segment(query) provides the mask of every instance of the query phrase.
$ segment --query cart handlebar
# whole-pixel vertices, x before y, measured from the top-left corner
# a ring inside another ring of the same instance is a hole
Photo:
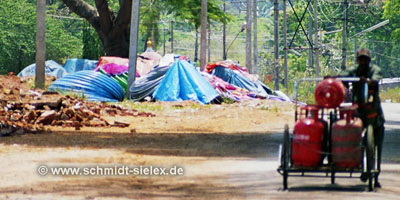
[[[305,82],[315,82],[322,81],[325,79],[323,78],[302,78],[302,79],[295,81],[294,90],[294,97],[296,104],[296,108],[297,106],[297,99],[298,91],[300,83]],[[334,78],[337,80],[349,82],[359,82],[361,79],[357,77],[331,77]],[[364,88],[368,88],[368,84],[366,82]],[[367,79],[368,82],[371,79]]]

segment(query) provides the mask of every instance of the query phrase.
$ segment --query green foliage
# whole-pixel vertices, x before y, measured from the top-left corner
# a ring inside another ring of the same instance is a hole
[[[35,46],[34,33],[34,21],[30,19],[35,19],[35,11],[33,6],[27,6],[27,3],[16,4],[13,0],[5,0],[0,2],[0,64],[0,73],[5,73],[9,71],[13,71],[16,72],[20,70],[34,59]]]
[[[381,90],[380,93],[380,97],[382,101],[389,100],[394,103],[400,103],[400,88],[398,87],[394,87],[396,88],[390,88]]]
[[[98,59],[105,54],[103,48],[102,44],[99,37],[97,33],[91,25],[85,21],[83,27],[82,41],[83,43],[83,53],[82,57],[86,59],[92,59],[96,60]]]
[[[160,42],[160,30],[168,27],[167,21],[184,22],[191,30],[195,30],[199,28],[201,23],[201,0],[167,0],[163,1],[159,0],[141,0],[140,35],[141,40],[138,47],[144,46],[143,50],[146,50],[146,42],[149,37],[152,40],[154,49],[158,49]],[[221,1],[217,0],[208,0],[208,19],[209,23],[218,22],[223,23],[227,23],[233,19],[233,16],[224,12],[221,8]]]
[[[171,14],[176,18],[174,19],[185,21],[194,25],[196,29],[200,27],[201,23],[201,0],[165,0],[163,2],[165,6],[167,14]],[[208,14],[208,18],[209,22],[214,21],[224,23],[226,23],[233,19],[232,15],[224,12],[221,8],[221,1],[217,0],[208,0],[207,8]]]
[[[143,50],[145,50],[147,46],[146,45],[147,40],[150,38],[152,42],[153,49],[157,49],[160,39],[160,32],[159,34],[160,25],[159,27],[161,17],[161,13],[163,9],[163,7],[161,3],[157,3],[160,1],[154,1],[146,0],[141,2],[141,12],[140,23],[141,21],[140,28],[141,35],[143,39],[141,46],[142,44],[143,46]]]
[[[396,0],[386,0],[384,5],[383,7],[384,11],[383,16],[385,19],[389,19],[393,27],[396,27],[391,34],[392,37],[398,39],[396,40],[400,40],[400,1]]]
[[[16,73],[18,72],[28,65],[35,62],[35,43],[36,21],[36,2],[25,0],[21,0],[17,2],[13,0],[2,0],[0,4],[0,73],[3,74],[11,71]],[[59,20],[51,17],[47,17],[46,22],[46,59],[50,60],[51,59],[61,63],[68,57],[81,57],[81,47],[80,35],[79,33],[75,34],[65,31],[66,27],[65,23]],[[56,9],[55,5],[51,5],[47,7],[47,14],[54,14]]]

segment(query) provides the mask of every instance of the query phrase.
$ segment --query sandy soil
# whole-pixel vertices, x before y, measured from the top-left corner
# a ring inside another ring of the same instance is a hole
[[[208,162],[224,160],[229,161],[231,157],[241,160],[263,156],[266,152],[262,145],[266,142],[265,135],[281,129],[285,123],[292,123],[293,104],[264,100],[257,100],[234,104],[212,105],[202,106],[192,102],[172,103],[145,103],[129,105],[141,111],[152,111],[157,117],[128,117],[108,118],[108,120],[122,121],[130,124],[129,128],[86,128],[76,131],[72,128],[48,127],[49,132],[40,134],[27,134],[0,138],[0,168],[3,174],[0,178],[0,198],[16,198],[27,197],[36,199],[165,199],[207,196],[209,186],[216,184],[227,184],[222,181],[214,181],[210,178],[202,178],[206,166],[213,167]],[[181,166],[185,168],[185,176],[118,176],[114,177],[90,176],[41,176],[36,172],[39,165],[54,166],[78,166],[117,165],[135,166],[139,165],[148,166],[152,165],[165,167],[176,166]],[[219,163],[215,168],[222,168]],[[236,192],[239,197],[241,192]]]
[[[284,124],[293,124],[294,120],[293,113],[294,105],[290,103],[267,100],[253,100],[240,103],[215,105],[201,105],[194,102],[170,102],[138,103],[122,105],[141,111],[154,113],[157,117],[103,117],[109,121],[117,121],[131,124],[128,128],[101,129],[86,127],[82,128],[80,132],[84,132],[88,133],[93,132],[138,133],[234,133],[266,133],[281,130]],[[73,128],[49,127],[50,130],[58,132],[70,132],[75,130]]]

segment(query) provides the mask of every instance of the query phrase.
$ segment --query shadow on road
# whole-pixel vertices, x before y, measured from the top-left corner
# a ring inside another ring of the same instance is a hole
[[[21,144],[42,147],[62,147],[101,148],[126,149],[127,152],[139,154],[170,156],[168,155],[179,156],[200,156],[223,157],[248,157],[255,158],[262,157],[264,158],[274,156],[275,158],[282,135],[278,134],[192,134],[177,134],[173,133],[159,134],[140,134],[118,133],[47,133],[36,135],[28,134],[20,136],[2,137],[0,143],[7,144]]]
[[[343,186],[345,185],[331,184],[327,184],[325,185],[319,185],[299,186],[291,187],[287,190],[294,192],[306,192],[325,191],[331,191],[350,192],[355,192],[368,191],[368,188],[366,184],[353,185],[349,185]]]

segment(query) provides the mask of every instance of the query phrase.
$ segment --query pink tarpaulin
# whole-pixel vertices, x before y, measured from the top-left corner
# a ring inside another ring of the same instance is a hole
[[[109,74],[114,74],[117,72],[124,72],[128,71],[129,61],[129,59],[116,57],[111,57],[103,56],[105,57],[101,57],[97,66],[95,69],[95,71],[99,70],[101,68],[107,72]],[[154,66],[158,64],[159,61],[150,60],[148,59],[144,59],[138,56],[137,61],[136,72],[136,76],[141,75],[139,76],[143,76],[145,75],[152,70]],[[104,68],[106,66],[107,70]]]
[[[107,64],[106,64],[101,67],[107,74],[114,75],[126,72],[128,71],[128,67],[126,66],[118,65],[114,63],[109,63]]]

